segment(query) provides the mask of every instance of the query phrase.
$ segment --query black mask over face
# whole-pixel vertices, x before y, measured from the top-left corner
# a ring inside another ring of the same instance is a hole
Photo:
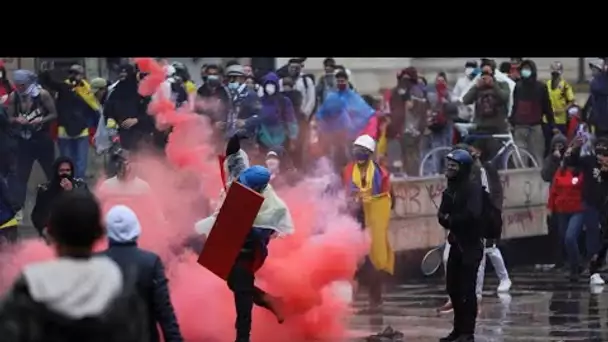
[[[579,152],[581,151],[575,150],[571,152],[572,153],[564,158],[564,162],[565,166],[572,167],[574,167],[578,165],[579,159]]]

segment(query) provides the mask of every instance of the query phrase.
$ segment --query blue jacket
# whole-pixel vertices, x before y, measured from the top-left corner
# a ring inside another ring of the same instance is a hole
[[[258,128],[258,141],[267,148],[271,148],[283,146],[288,138],[293,140],[297,138],[298,134],[298,124],[295,115],[292,102],[285,96],[279,92],[279,80],[275,73],[269,73],[264,77],[263,82],[264,86],[270,83],[276,85],[276,92],[272,95],[265,94],[261,99],[261,109],[257,120]]]
[[[139,294],[147,304],[148,310],[148,324],[150,332],[150,341],[156,342],[160,340],[157,327],[157,322],[160,326],[165,342],[182,342],[183,340],[170,298],[168,287],[163,264],[159,256],[151,252],[140,249],[135,242],[127,243],[118,243],[110,240],[109,248],[102,253],[107,256],[117,263],[121,269],[123,273],[132,272],[136,272],[137,280],[137,287]]]

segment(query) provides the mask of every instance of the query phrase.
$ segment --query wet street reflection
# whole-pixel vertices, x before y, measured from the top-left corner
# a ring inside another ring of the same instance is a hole
[[[488,273],[485,285],[481,313],[477,320],[476,341],[500,342],[517,341],[584,341],[595,342],[608,341],[608,288],[588,286],[588,277],[581,278],[580,283],[572,284],[567,281],[566,274],[557,270],[545,271],[530,269],[521,269],[510,272],[514,284],[509,294],[496,294],[497,280]],[[360,313],[353,317],[351,323],[353,341],[364,341],[363,337],[380,332],[388,325],[404,333],[404,342],[420,342],[435,341],[451,332],[452,313],[438,315],[435,310],[447,300],[442,279],[432,279],[395,287],[386,294],[381,314]],[[363,309],[367,301],[362,294],[355,302],[355,309]]]

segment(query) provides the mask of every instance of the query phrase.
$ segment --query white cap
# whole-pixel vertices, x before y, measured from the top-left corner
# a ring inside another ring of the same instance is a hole
[[[354,141],[354,145],[362,147],[367,149],[373,152],[375,151],[376,143],[374,139],[371,136],[367,135],[361,135]]]

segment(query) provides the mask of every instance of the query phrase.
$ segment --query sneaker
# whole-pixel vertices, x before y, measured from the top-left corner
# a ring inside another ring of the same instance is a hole
[[[590,285],[604,285],[605,283],[605,282],[602,278],[599,273],[595,273],[591,275],[590,280]]]
[[[602,285],[590,285],[590,293],[594,295],[598,295],[602,293],[604,289],[604,286]]]
[[[453,311],[453,307],[451,302],[449,299],[443,306],[437,309],[437,312],[440,314],[444,314],[449,313]]]
[[[511,280],[507,278],[508,279],[502,280],[501,280],[499,285],[497,289],[497,292],[500,293],[508,292],[510,289],[512,285],[512,284]]]

